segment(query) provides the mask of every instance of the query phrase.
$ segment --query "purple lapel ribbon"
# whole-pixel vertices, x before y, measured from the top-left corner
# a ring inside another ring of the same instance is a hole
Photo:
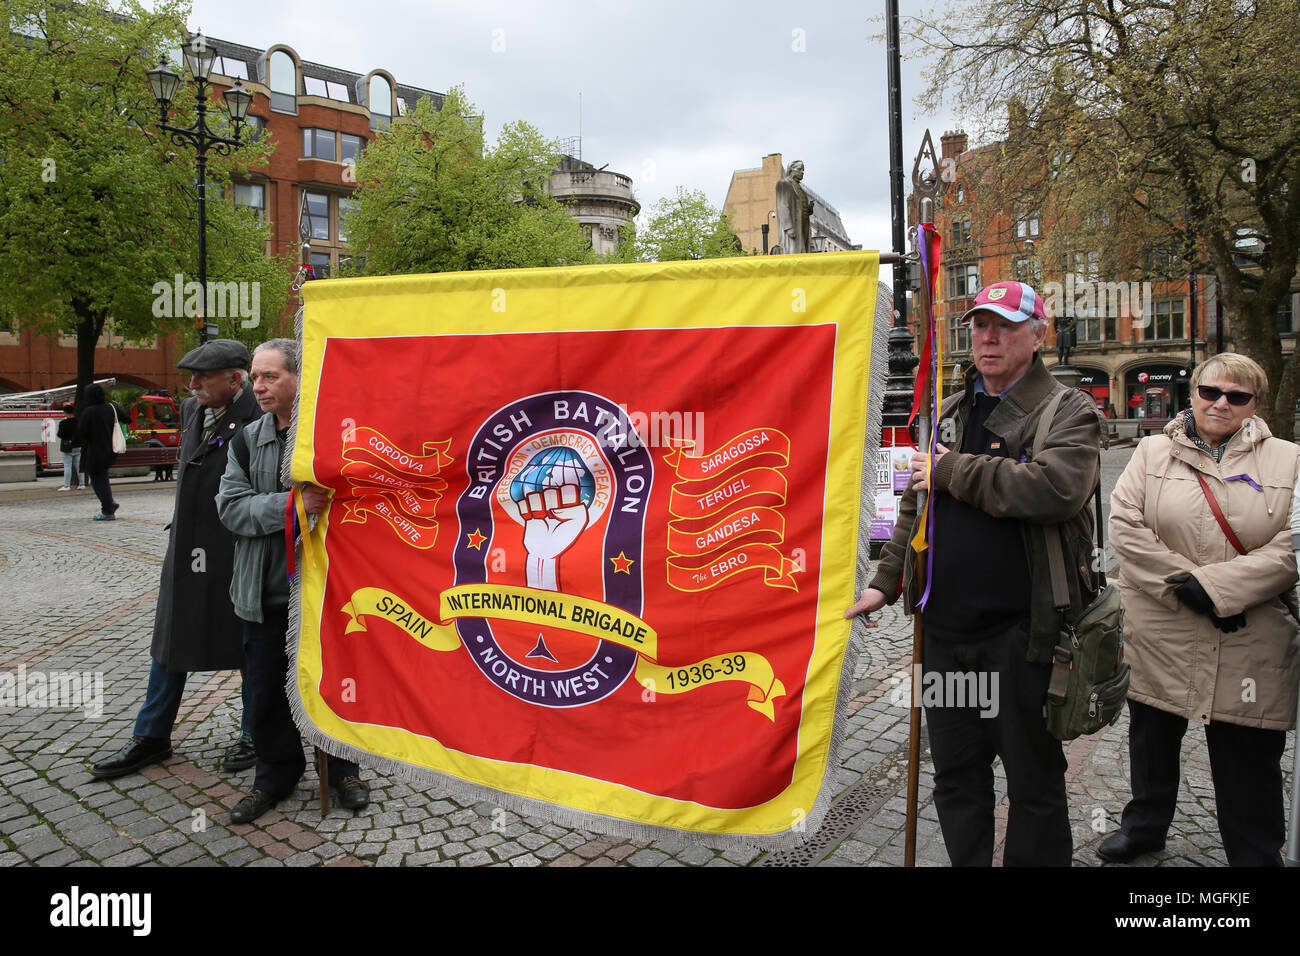
[[[1251,487],[1258,492],[1263,492],[1263,488],[1257,483],[1246,473],[1243,473],[1238,475],[1230,476],[1224,479],[1225,482],[1230,481],[1245,481]]]

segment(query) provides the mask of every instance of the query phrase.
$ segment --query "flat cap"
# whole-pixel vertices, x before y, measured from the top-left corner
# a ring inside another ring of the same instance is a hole
[[[211,371],[236,368],[246,369],[250,361],[250,355],[246,346],[239,341],[228,339],[213,339],[187,353],[177,364],[178,368],[195,371]]]

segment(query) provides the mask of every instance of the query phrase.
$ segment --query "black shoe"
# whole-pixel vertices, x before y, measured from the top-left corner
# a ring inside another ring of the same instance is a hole
[[[221,766],[224,771],[239,771],[253,766],[256,762],[256,753],[252,741],[241,739],[228,749],[223,758]]]
[[[1096,848],[1097,855],[1108,862],[1126,863],[1144,853],[1155,852],[1163,849],[1165,844],[1162,840],[1159,844],[1139,843],[1121,829],[1105,839]]]
[[[173,751],[169,739],[149,738],[136,736],[115,755],[92,765],[90,774],[97,779],[112,779],[137,771],[146,766],[164,761],[172,756]]]
[[[339,781],[334,787],[339,806],[344,809],[353,810],[361,810],[366,808],[370,801],[370,792],[368,786],[356,776],[348,776]]]
[[[260,790],[255,789],[232,809],[230,815],[230,823],[235,824],[248,823],[260,817],[273,808],[282,797],[274,797]]]

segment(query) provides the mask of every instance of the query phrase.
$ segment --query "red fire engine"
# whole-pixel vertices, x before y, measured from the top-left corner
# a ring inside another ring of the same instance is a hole
[[[57,470],[62,467],[57,428],[63,417],[62,405],[74,399],[77,387],[73,385],[48,390],[0,395],[0,451],[26,451],[34,454],[39,470]],[[128,435],[151,444],[175,446],[180,444],[178,408],[173,398],[166,391],[151,391],[142,395],[128,406]],[[115,384],[117,380],[109,378],[96,381],[107,389]]]

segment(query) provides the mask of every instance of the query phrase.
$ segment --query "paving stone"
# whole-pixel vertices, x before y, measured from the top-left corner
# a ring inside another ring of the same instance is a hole
[[[657,866],[661,863],[669,858],[667,854],[659,850],[647,849],[643,849],[632,854],[628,859],[628,863],[633,866],[650,867]]]
[[[121,867],[141,865],[152,861],[150,855],[140,847],[133,847],[128,850],[103,860],[103,865],[107,867]]]

